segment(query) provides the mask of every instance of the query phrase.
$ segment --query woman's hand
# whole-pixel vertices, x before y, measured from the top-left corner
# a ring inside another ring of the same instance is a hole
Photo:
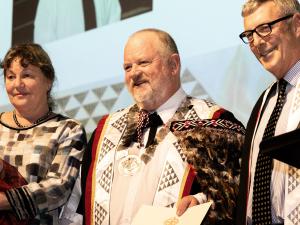
[[[7,210],[11,209],[10,205],[7,199],[5,194],[3,193],[5,192],[0,192],[0,210]]]

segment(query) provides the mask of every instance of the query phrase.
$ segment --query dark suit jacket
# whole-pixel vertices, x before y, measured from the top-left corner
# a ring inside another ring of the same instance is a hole
[[[253,139],[255,127],[260,121],[262,115],[267,104],[265,103],[262,108],[261,113],[259,113],[263,100],[265,94],[265,90],[256,103],[253,109],[251,114],[247,125],[245,139],[244,146],[242,154],[242,160],[239,191],[237,203],[236,225],[246,225],[246,217],[249,187],[250,172],[249,163],[250,161],[251,143]],[[276,137],[276,141],[273,143],[279,143],[277,142],[286,138],[287,134],[283,134]],[[276,86],[274,83],[267,97],[268,100],[270,94],[274,92],[276,88]],[[295,139],[295,135],[289,136]],[[285,140],[285,143],[289,143],[289,141]],[[287,148],[290,146],[286,145],[285,147]]]
[[[242,161],[240,179],[239,193],[238,196],[237,206],[236,221],[236,225],[245,225],[246,223],[247,201],[248,201],[249,179],[249,174],[250,176],[249,169],[249,160],[251,148],[251,143],[253,138],[254,132],[255,127],[257,123],[257,120],[259,120],[259,113],[265,92],[263,92],[256,103],[251,113],[249,120],[247,124],[246,133],[243,151],[242,152]],[[273,85],[274,88],[277,85]],[[270,92],[271,93],[272,89]]]

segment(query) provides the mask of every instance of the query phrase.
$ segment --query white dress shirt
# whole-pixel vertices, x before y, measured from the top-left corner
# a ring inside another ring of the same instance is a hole
[[[253,191],[254,177],[257,159],[259,151],[259,145],[262,139],[264,131],[276,103],[278,92],[278,86],[276,92],[270,94],[270,98],[266,100],[266,106],[262,116],[254,138],[252,149],[251,164],[250,171],[251,175],[250,180],[250,189],[248,198],[247,213],[247,224],[252,224],[252,205]],[[277,160],[274,160],[274,165],[272,173],[271,182],[271,199],[272,221],[274,223],[283,223],[284,214],[285,184],[285,178],[286,172],[284,166],[284,164]],[[286,90],[286,97],[284,105],[276,126],[275,132],[275,136],[286,132],[288,117],[292,101],[293,96],[295,91],[297,82],[300,77],[300,61],[298,61],[288,72],[284,77],[284,78],[288,83]]]

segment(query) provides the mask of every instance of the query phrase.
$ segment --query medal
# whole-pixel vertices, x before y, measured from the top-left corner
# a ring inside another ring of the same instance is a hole
[[[127,155],[127,156],[121,159],[118,165],[118,169],[120,174],[127,176],[131,176],[138,172],[140,170],[141,166],[141,159],[136,155]]]

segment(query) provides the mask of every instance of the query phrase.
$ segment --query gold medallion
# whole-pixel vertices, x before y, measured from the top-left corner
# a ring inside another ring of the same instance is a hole
[[[164,221],[164,225],[175,225],[179,223],[179,219],[176,217],[172,217],[168,218],[168,219]]]
[[[141,164],[141,159],[136,155],[127,155],[127,156],[121,159],[118,165],[118,169],[120,173],[121,174],[127,176],[131,176],[138,172],[140,170]]]

